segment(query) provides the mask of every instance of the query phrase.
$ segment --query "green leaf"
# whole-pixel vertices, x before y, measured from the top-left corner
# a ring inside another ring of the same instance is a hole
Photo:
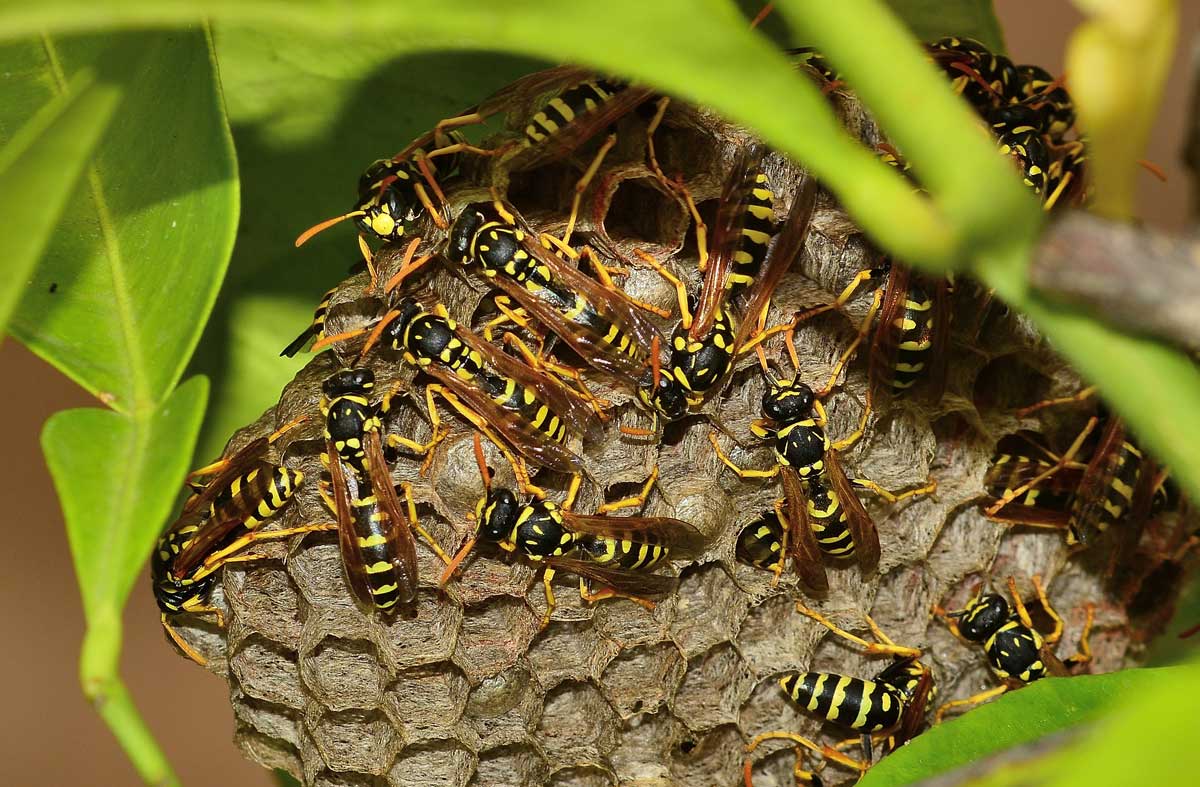
[[[57,39],[45,36],[37,63],[17,59],[30,51],[23,44],[0,49],[0,66],[20,65],[29,84],[49,84],[61,94],[76,73],[95,68],[99,81],[123,85],[128,93],[73,198],[13,319],[12,330],[28,346],[115,409],[127,414],[162,402],[179,379],[215,299],[229,256],[236,228],[238,191],[231,139],[224,120],[211,50],[203,31],[196,30]]]
[[[922,41],[933,41],[946,36],[972,37],[982,42],[994,51],[1005,52],[1004,40],[1000,25],[995,15],[992,0],[959,0],[952,2],[945,0],[886,0],[887,4]]]
[[[516,77],[541,67],[535,61],[487,53],[407,53],[389,36],[362,37],[353,47],[330,47],[326,38],[283,31],[221,26],[214,36],[232,128],[242,162],[240,169],[244,215],[228,280],[190,370],[210,376],[214,392],[197,454],[206,459],[217,455],[232,431],[255,418],[274,401],[279,390],[309,358],[279,358],[279,351],[309,324],[320,296],[359,261],[350,224],[329,230],[298,250],[292,241],[305,227],[348,209],[359,173],[375,158],[391,155],[442,117],[452,115]]]
[[[190,447],[195,441],[208,392],[206,379],[195,376],[179,387],[159,410],[141,417],[91,407],[58,412],[47,421],[42,434],[42,445],[63,510],[71,549],[83,595],[84,609],[89,621],[110,609],[120,610],[176,499],[190,459]]]
[[[1115,702],[1122,698],[1133,698],[1161,687],[1170,687],[1179,676],[1178,668],[1168,668],[1127,670],[1103,675],[1084,675],[1068,678],[1047,678],[1013,692],[927,731],[871,768],[859,787],[900,787],[939,775],[1005,750],[1040,739],[1049,734],[1096,719]],[[1120,781],[1099,780],[1089,784],[1112,784]]]
[[[101,137],[122,97],[122,85],[97,84],[91,71],[81,71],[65,93],[45,104],[0,151],[0,213],[13,230],[0,235],[0,254],[8,263],[6,275],[0,282],[0,337],[34,266],[41,256],[94,147]]]

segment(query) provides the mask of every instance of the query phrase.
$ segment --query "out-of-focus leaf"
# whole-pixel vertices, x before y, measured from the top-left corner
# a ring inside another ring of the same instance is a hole
[[[1178,677],[1176,668],[1129,670],[1101,675],[1084,675],[1068,678],[1046,678],[928,730],[871,768],[860,783],[860,787],[899,787],[930,778],[1019,745],[1026,744],[1048,735],[1095,719],[1112,704],[1125,698],[1132,698],[1171,684]],[[1103,781],[1092,784],[1121,783]]]
[[[79,72],[65,92],[44,105],[0,151],[0,212],[6,229],[0,235],[0,256],[7,261],[6,275],[0,282],[0,336],[3,331],[31,272],[40,258],[80,175],[123,95],[123,85],[97,82],[92,71]]]
[[[83,69],[96,69],[97,79],[123,82],[127,95],[73,195],[12,321],[12,332],[28,346],[115,409],[127,413],[162,402],[179,379],[215,299],[231,249],[236,226],[238,192],[231,140],[225,123],[208,39],[200,30],[66,38],[44,37],[41,61],[33,68],[25,61],[25,72],[35,84],[49,81],[56,93],[65,90],[67,82]],[[6,68],[14,51],[29,54],[26,47],[0,49]]]
[[[886,0],[887,3],[922,41],[933,41],[946,36],[972,37],[982,42],[994,51],[1005,51],[1004,40],[1000,25],[995,15],[992,0]]]

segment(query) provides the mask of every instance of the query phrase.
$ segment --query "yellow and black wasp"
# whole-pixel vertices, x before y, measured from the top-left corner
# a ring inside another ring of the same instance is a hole
[[[387,348],[403,353],[404,359],[437,380],[425,389],[426,401],[435,433],[431,443],[416,450],[428,450],[444,435],[434,398],[440,396],[505,454],[526,490],[541,495],[541,490],[531,484],[525,462],[568,474],[582,471],[582,461],[566,444],[570,435],[586,436],[598,421],[585,402],[556,378],[547,375],[506,354],[449,317],[441,303],[428,310],[416,298],[405,298],[376,326],[374,335],[363,352],[369,349],[377,336]]]
[[[402,512],[384,452],[383,424],[380,414],[387,411],[389,396],[378,406],[371,403],[375,375],[367,368],[341,369],[323,382],[321,407],[325,420],[323,463],[329,473],[331,494],[325,501],[337,516],[339,543],[347,584],[362,607],[388,613],[415,599],[418,577],[414,530],[421,534],[440,558],[447,559],[437,542],[420,526],[408,486],[404,487],[408,509]],[[390,445],[414,445],[406,439],[391,434],[386,439]]]
[[[671,339],[672,354],[661,378],[667,382],[656,389],[644,384],[638,391],[643,402],[670,421],[686,413],[681,406],[673,410],[665,405],[681,402],[691,409],[699,407],[725,380],[737,355],[755,344],[751,335],[759,331],[771,298],[787,270],[802,252],[815,206],[816,181],[806,176],[798,188],[776,238],[775,197],[762,163],[767,149],[756,142],[741,149],[726,179],[718,205],[717,219],[704,263],[704,281],[698,298],[691,297],[682,281],[648,255],[638,254],[676,287],[681,320]]]
[[[860,438],[863,425],[845,439],[832,444],[824,430],[825,418],[824,409],[810,387],[797,379],[782,381],[772,378],[762,401],[763,417],[752,424],[751,430],[756,437],[773,440],[776,465],[768,470],[743,469],[733,462],[717,440],[715,432],[710,432],[709,438],[720,460],[742,478],[769,478],[781,474],[784,496],[774,510],[779,527],[772,526],[769,519],[752,522],[739,533],[738,542],[742,554],[753,557],[748,562],[760,565],[772,554],[778,558],[771,566],[778,576],[789,557],[805,585],[817,593],[829,589],[822,555],[835,559],[855,558],[866,575],[878,566],[880,551],[877,530],[854,490],[868,489],[892,503],[936,490],[936,482],[896,495],[868,479],[847,479],[838,454]]]
[[[247,547],[256,542],[286,538],[297,534],[329,529],[329,525],[310,525],[294,528],[263,531],[262,527],[286,506],[304,478],[301,472],[266,460],[262,456],[275,441],[305,420],[300,418],[287,424],[268,436],[255,439],[230,456],[192,472],[187,480],[194,494],[185,502],[182,513],[159,538],[151,558],[152,587],[165,630],[186,655],[203,665],[206,661],[180,638],[171,625],[170,617],[182,614],[214,614],[223,626],[223,617],[220,610],[207,604],[207,598],[221,567],[230,563],[260,559],[260,555],[244,552]]]
[[[1061,457],[1042,447],[1035,436],[1021,433],[1002,442],[984,484],[994,498],[984,509],[986,515],[999,521],[1066,530],[1068,544],[1086,546],[1117,523],[1130,531],[1126,534],[1134,544],[1157,501],[1164,495],[1166,476],[1138,447],[1120,417],[1093,415]],[[1094,389],[1086,389],[1078,395],[1036,404],[1018,412],[1026,414],[1048,405],[1087,398]],[[1035,459],[1028,456],[1030,447],[1045,455]],[[1099,428],[1098,436],[1093,442],[1088,439]],[[1025,447],[1015,443],[1023,439]]]
[[[638,307],[615,286],[588,277],[547,248],[519,217],[500,204],[480,202],[465,207],[451,229],[446,253],[452,262],[478,266],[482,275],[576,352],[587,363],[598,370],[622,380],[637,389],[664,342],[658,329]],[[603,277],[603,266],[597,266]]]
[[[961,611],[949,612],[936,605],[933,611],[945,621],[955,635],[967,643],[981,645],[987,655],[992,672],[1003,683],[999,686],[964,699],[949,702],[939,708],[936,715],[938,723],[953,708],[978,704],[1046,676],[1068,676],[1073,669],[1090,662],[1091,656],[1088,640],[1094,615],[1094,605],[1088,604],[1078,652],[1064,660],[1058,658],[1052,649],[1062,636],[1063,620],[1050,604],[1039,576],[1033,576],[1032,582],[1042,609],[1053,621],[1053,630],[1044,636],[1035,628],[1028,611],[1017,590],[1014,578],[1009,577],[1007,583],[1015,609],[999,594],[977,592]]]
[[[793,732],[772,731],[756,735],[746,747],[747,754],[768,739],[787,739],[828,759],[862,772],[871,765],[874,740],[883,740],[889,752],[904,744],[918,733],[925,720],[929,702],[935,693],[931,670],[920,661],[921,653],[918,649],[897,645],[883,633],[869,616],[864,616],[878,642],[869,642],[838,627],[821,614],[797,602],[797,610],[824,626],[837,636],[863,648],[866,653],[892,656],[892,662],[870,680],[834,673],[811,671],[795,671],[784,673],[779,682],[786,695],[799,707],[826,721],[859,734],[865,757],[862,762],[841,753],[842,743],[835,747],[821,746]]]
[[[609,512],[642,506],[658,474],[655,467],[639,495],[600,506],[594,515],[582,515],[571,511],[582,478],[574,474],[562,504],[540,498],[521,503],[512,489],[491,488],[489,472],[477,436],[476,455],[486,491],[473,516],[478,526],[449,564],[441,580],[445,585],[479,541],[490,543],[543,567],[542,580],[547,607],[540,623],[543,628],[549,623],[556,604],[551,582],[557,570],[579,575],[581,598],[590,602],[615,595],[639,601],[664,595],[674,589],[674,578],[650,572],[670,559],[695,558],[703,549],[703,535],[687,522],[669,517],[609,516]],[[584,580],[594,581],[608,589],[597,593],[588,590]]]

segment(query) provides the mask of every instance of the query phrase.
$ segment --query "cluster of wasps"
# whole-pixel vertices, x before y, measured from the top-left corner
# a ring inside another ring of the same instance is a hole
[[[739,358],[755,352],[768,384],[752,436],[773,443],[775,464],[766,470],[737,466],[714,431],[708,436],[721,462],[742,479],[779,478],[783,494],[773,508],[740,529],[735,542],[739,561],[780,575],[789,565],[814,597],[828,589],[827,565],[853,560],[871,578],[881,557],[877,531],[859,496],[868,491],[892,503],[936,491],[936,481],[897,494],[847,473],[838,457],[865,434],[873,401],[912,396],[936,403],[942,396],[952,283],[919,275],[898,261],[884,259],[856,276],[837,298],[776,325],[766,325],[772,294],[802,253],[819,188],[803,176],[784,212],[763,163],[772,151],[748,137],[726,171],[714,221],[706,225],[682,182],[666,177],[654,156],[653,137],[671,102],[648,88],[565,67],[530,75],[433,129],[363,172],[354,209],[305,231],[296,245],[340,222],[353,220],[369,274],[368,294],[388,304],[375,323],[348,333],[326,334],[326,320],[336,288],[325,295],[310,325],[281,354],[333,346],[357,360],[324,379],[321,406],[188,477],[193,494],[158,543],[152,559],[153,586],[165,629],[187,656],[205,662],[171,626],[179,615],[222,614],[206,600],[222,566],[259,559],[254,545],[320,531],[336,532],[348,586],[364,611],[387,616],[412,605],[418,585],[416,542],[421,537],[443,563],[442,586],[451,581],[480,541],[542,568],[547,624],[556,606],[550,580],[560,571],[578,576],[585,601],[619,596],[646,603],[673,590],[675,580],[655,569],[703,553],[710,541],[695,525],[673,518],[613,514],[642,507],[658,476],[655,468],[639,494],[582,513],[572,510],[586,472],[577,445],[612,414],[588,381],[624,389],[651,420],[651,429],[621,428],[632,441],[654,436],[721,395]],[[997,520],[1063,528],[1072,543],[1086,544],[1098,530],[1148,517],[1165,495],[1166,475],[1139,451],[1117,418],[1093,419],[1068,450],[1056,455],[1027,433],[1002,445],[988,476],[986,513]],[[969,39],[945,39],[926,47],[1048,208],[1081,199],[1083,150],[1064,85],[1035,66],[1018,66]],[[795,733],[771,731],[752,739],[747,748],[781,737],[859,772],[869,767],[876,742],[890,751],[921,730],[935,690],[919,650],[894,644],[867,618],[877,642],[862,640],[802,604],[798,610],[870,653],[892,656],[892,663],[871,679],[819,672],[790,672],[779,681],[787,696],[805,710],[858,736],[844,745],[822,747]],[[695,219],[701,284],[697,290],[649,253],[617,261],[574,235],[587,186],[616,142],[615,122],[645,109],[648,168]],[[1080,653],[1061,662],[1052,652],[1063,627],[1036,579],[1040,608],[1057,622],[1053,632],[1039,633],[1010,578],[1011,605],[1001,594],[979,592],[959,611],[936,610],[963,640],[983,647],[1000,687],[940,709],[939,714],[1087,661],[1086,631]],[[450,431],[437,401],[474,431],[474,451],[485,491],[473,514],[475,532],[451,555],[421,526],[409,484],[394,485],[390,463],[400,453],[427,459]],[[797,328],[817,314],[839,308],[870,284],[876,287],[866,317],[821,391],[802,383],[794,339]],[[581,169],[565,230],[559,236],[537,231],[500,192],[511,175],[565,160]],[[324,422],[319,491],[330,521],[266,529],[308,478],[286,465],[279,440],[307,421]],[[868,342],[870,385],[858,429],[836,442],[827,435],[824,400],[862,343]],[[374,368],[403,363],[421,379],[431,437],[423,442],[388,431],[394,397],[408,387],[376,392]],[[473,273],[491,291],[496,316],[477,328],[455,317],[421,282],[440,267]],[[619,264],[642,264],[656,271],[676,292],[677,309],[667,312],[629,296],[612,278]],[[830,91],[842,89],[836,73],[815,51],[795,50],[797,67]],[[368,241],[402,244],[406,250],[398,273],[383,282]],[[470,143],[462,130],[504,115],[509,129],[487,145]],[[496,451],[512,468],[516,488],[494,486],[487,452]],[[777,378],[766,351],[781,335],[794,376]],[[561,503],[538,484],[568,478]],[[451,213],[454,193],[488,194]],[[822,783],[797,757],[797,782]],[[900,152],[882,145],[881,158],[905,169]],[[844,752],[861,741],[863,759]],[[669,338],[659,329],[662,318],[673,323]]]

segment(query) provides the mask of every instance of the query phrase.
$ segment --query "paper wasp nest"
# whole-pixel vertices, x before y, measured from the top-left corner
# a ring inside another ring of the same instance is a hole
[[[801,594],[788,571],[774,588],[769,574],[733,560],[734,536],[782,494],[777,480],[742,481],[722,467],[707,433],[716,426],[743,466],[770,468],[771,450],[749,434],[765,384],[752,352],[704,413],[667,428],[663,439],[626,437],[620,425],[648,427],[649,419],[624,393],[595,385],[616,407],[613,418],[581,448],[592,478],[585,482],[577,511],[631,492],[656,464],[662,472],[645,514],[675,516],[697,525],[711,539],[702,560],[672,564],[679,584],[652,612],[624,599],[581,604],[571,575],[555,580],[559,606],[546,629],[536,627],[544,609],[539,576],[528,566],[480,549],[443,593],[436,588],[442,565],[421,542],[421,588],[414,616],[368,617],[354,606],[333,532],[262,547],[277,559],[230,566],[212,601],[228,609],[226,630],[206,620],[179,619],[181,632],[228,682],[237,720],[236,741],[253,761],[285,769],[308,785],[733,785],[741,778],[743,746],[755,733],[789,729],[832,743],[847,736],[831,725],[825,728],[788,702],[777,677],[786,669],[824,669],[867,678],[887,661],[863,656],[793,609]],[[1014,574],[1027,593],[1031,574],[1042,574],[1066,619],[1063,653],[1075,645],[1082,621],[1081,605],[1098,601],[1094,669],[1123,667],[1132,655],[1124,610],[1104,598],[1099,569],[1067,561],[1060,533],[1009,529],[980,514],[981,481],[999,436],[1079,414],[1071,409],[1021,423],[1013,409],[1044,396],[1072,392],[1080,383],[1020,317],[994,311],[976,341],[982,294],[968,282],[958,282],[946,397],[937,413],[903,400],[880,404],[864,438],[843,458],[852,473],[898,491],[922,484],[931,474],[940,484],[935,496],[888,506],[865,495],[883,550],[878,576],[863,577],[856,565],[829,566],[831,590],[824,601],[808,599],[839,624],[869,637],[860,614],[867,610],[894,641],[924,649],[938,686],[938,702],[994,686],[980,650],[955,641],[929,610],[936,601],[961,606],[976,579]],[[577,237],[607,248],[609,262],[628,267],[627,291],[669,309],[675,295],[651,269],[611,259],[651,253],[696,284],[696,239],[686,208],[645,167],[645,112],[631,113],[586,195]],[[312,357],[260,421],[235,435],[231,451],[291,418],[311,419],[275,447],[307,477],[275,528],[330,520],[319,496],[322,379],[353,359],[359,344]],[[821,193],[803,256],[774,297],[769,323],[784,322],[794,311],[832,299],[876,254],[828,193]],[[450,552],[469,534],[471,513],[483,489],[472,453],[472,432],[451,410],[442,413],[455,430],[438,448],[427,477],[402,453],[394,464],[394,480],[412,482],[421,519]],[[655,139],[664,172],[680,177],[710,221],[725,173],[745,133],[712,115],[676,102]],[[512,176],[506,195],[536,228],[557,233],[581,168],[591,159],[595,139],[572,159]],[[869,291],[806,324],[797,334],[804,381],[819,389],[869,306]],[[394,354],[374,353],[369,360],[383,391],[400,381],[406,389],[388,431],[424,440],[431,434],[413,372]],[[425,281],[459,320],[467,324],[488,292],[479,277],[431,264]],[[836,440],[854,428],[866,391],[865,346],[829,401],[829,433]],[[364,296],[365,274],[346,280],[334,298],[328,329],[332,334],[377,320],[387,306]],[[792,749],[779,742],[756,751],[755,785],[791,785]],[[798,169],[774,153],[767,161],[783,216],[798,182]],[[832,96],[851,131],[872,145],[878,132],[851,97]],[[487,197],[446,184],[453,216],[468,201]],[[400,248],[378,256],[382,279],[397,271]],[[792,372],[780,342],[767,345],[783,376]],[[852,778],[833,764],[822,772],[827,784]],[[489,454],[500,481],[512,480],[500,456]],[[566,480],[539,476],[559,496]]]

